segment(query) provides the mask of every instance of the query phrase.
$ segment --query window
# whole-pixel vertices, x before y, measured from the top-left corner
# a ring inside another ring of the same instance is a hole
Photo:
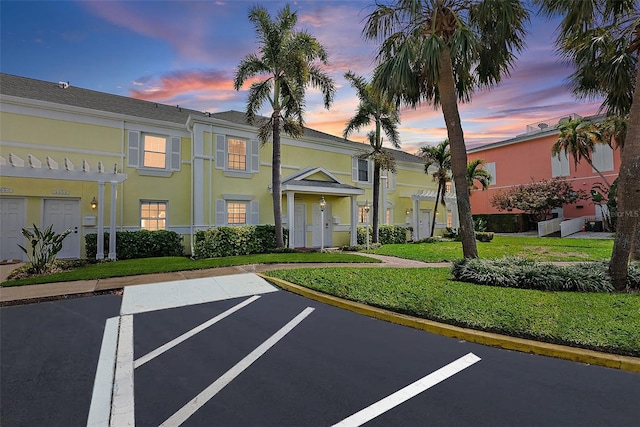
[[[366,224],[368,221],[367,214],[364,206],[359,206],[358,209],[358,223],[362,224]]]
[[[613,159],[613,151],[611,147],[607,144],[595,144],[594,149],[592,155],[593,171],[594,173],[596,169],[601,172],[614,170]]]
[[[449,180],[445,185],[445,192],[447,193],[451,193],[452,189],[452,184]]]
[[[447,227],[453,227],[453,213],[451,210],[447,210]]]
[[[246,170],[247,152],[247,145],[246,141],[237,139],[233,139],[229,138],[228,141],[228,164],[227,162],[228,169],[235,170],[239,170],[243,171]]]
[[[551,159],[552,165],[552,177],[570,176],[569,160],[567,156],[563,153],[559,153],[558,155],[552,155]]]
[[[161,137],[149,135],[143,135],[143,167],[160,168],[164,169],[166,166],[166,151],[167,141],[165,137]]]
[[[392,209],[390,208],[389,207],[386,211],[386,220],[385,224],[390,225],[392,224]]]
[[[491,174],[491,179],[489,183],[491,185],[495,185],[496,183],[496,166],[495,162],[489,162],[491,163],[486,163],[482,165],[482,168]]]
[[[368,161],[365,159],[358,159],[358,181],[363,182],[368,182],[369,180],[369,168]]]
[[[242,225],[247,224],[247,202],[227,202],[227,224],[232,225]]]
[[[141,229],[151,231],[162,230],[166,230],[167,212],[167,202],[147,201],[143,201],[141,204],[140,216],[141,220]]]

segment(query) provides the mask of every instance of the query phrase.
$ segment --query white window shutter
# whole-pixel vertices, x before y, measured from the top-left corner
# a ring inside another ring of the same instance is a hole
[[[226,217],[226,203],[224,199],[216,199],[216,220],[215,222],[217,226],[223,226],[227,224]]]
[[[215,167],[218,169],[224,169],[226,161],[225,157],[226,149],[226,139],[225,135],[216,135],[216,148]]]
[[[553,153],[551,157],[552,173],[552,177],[556,177],[561,176],[561,162],[560,158],[561,154],[559,155],[553,155]]]
[[[259,201],[255,200],[251,201],[250,202],[250,224],[255,225],[256,225],[260,224],[259,211]]]
[[[389,190],[391,191],[395,190],[396,186],[396,173],[388,172],[387,173],[389,184]]]
[[[367,160],[368,168],[368,181],[366,182],[372,183],[373,181],[373,176],[374,162],[370,160]]]
[[[181,145],[181,139],[178,137],[171,137],[171,150],[170,165],[170,169],[174,171],[179,171],[181,164],[181,157],[180,153]]]
[[[140,136],[139,132],[133,131],[129,131],[128,136],[128,144],[127,165],[130,167],[139,167],[140,157]]]
[[[250,153],[251,155],[251,172],[259,172],[259,147],[258,140],[252,140],[251,143]]]
[[[359,181],[358,180],[358,160],[357,156],[353,156],[352,159],[352,180],[355,182]]]
[[[496,183],[496,166],[495,162],[491,162],[483,165],[483,167],[487,172],[491,174],[491,179],[489,183],[491,185],[495,185]]]
[[[567,155],[562,155],[561,153],[561,176],[569,176],[570,174],[570,170],[569,159]]]

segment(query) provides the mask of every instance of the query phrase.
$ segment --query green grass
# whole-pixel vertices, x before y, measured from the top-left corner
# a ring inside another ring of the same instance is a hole
[[[157,273],[193,270],[254,264],[295,263],[331,263],[335,262],[350,263],[358,262],[369,263],[380,262],[375,259],[355,254],[307,252],[303,253],[282,253],[258,254],[197,260],[192,260],[185,257],[172,257],[150,258],[97,263],[71,270],[40,276],[2,282],[1,287],[95,279]]]
[[[613,246],[613,240],[605,239],[572,239],[525,237],[495,236],[492,242],[477,242],[478,253],[481,258],[501,258],[505,256],[518,256],[541,261],[589,261],[610,258]],[[462,247],[460,242],[438,242],[436,243],[406,244],[385,245],[374,251],[376,254],[393,256],[427,262],[453,261],[462,258]]]
[[[484,286],[450,280],[450,270],[445,268],[395,269],[345,268],[302,269],[269,271],[267,275],[279,278],[339,297],[419,317],[456,325],[514,336],[621,354],[640,356],[640,294],[551,292]]]

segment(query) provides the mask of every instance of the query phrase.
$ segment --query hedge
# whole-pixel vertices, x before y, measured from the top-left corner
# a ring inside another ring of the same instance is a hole
[[[407,243],[407,228],[402,226],[388,225],[379,225],[379,236],[378,242],[383,245],[386,244],[402,244]],[[358,245],[366,245],[366,227],[362,226],[357,226],[357,241]],[[372,243],[373,227],[369,225],[369,242]]]
[[[116,258],[120,260],[155,257],[174,256],[184,256],[183,238],[176,232],[164,230],[153,231],[143,230],[138,231],[116,231]],[[95,259],[97,251],[97,234],[93,233],[85,236],[87,258],[91,259]],[[104,247],[105,253],[109,253],[109,232],[104,232]]]
[[[197,231],[195,235],[194,244],[194,258],[199,259],[212,258],[270,252],[276,250],[275,233],[275,226],[271,225],[251,225],[234,227],[222,226],[220,227]],[[287,245],[288,237],[288,230],[284,229],[285,246]]]

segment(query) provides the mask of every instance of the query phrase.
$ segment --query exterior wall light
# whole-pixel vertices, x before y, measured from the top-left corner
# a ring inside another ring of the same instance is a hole
[[[98,203],[95,198],[94,196],[91,202],[90,201],[90,206],[92,210],[94,210],[98,207]]]

